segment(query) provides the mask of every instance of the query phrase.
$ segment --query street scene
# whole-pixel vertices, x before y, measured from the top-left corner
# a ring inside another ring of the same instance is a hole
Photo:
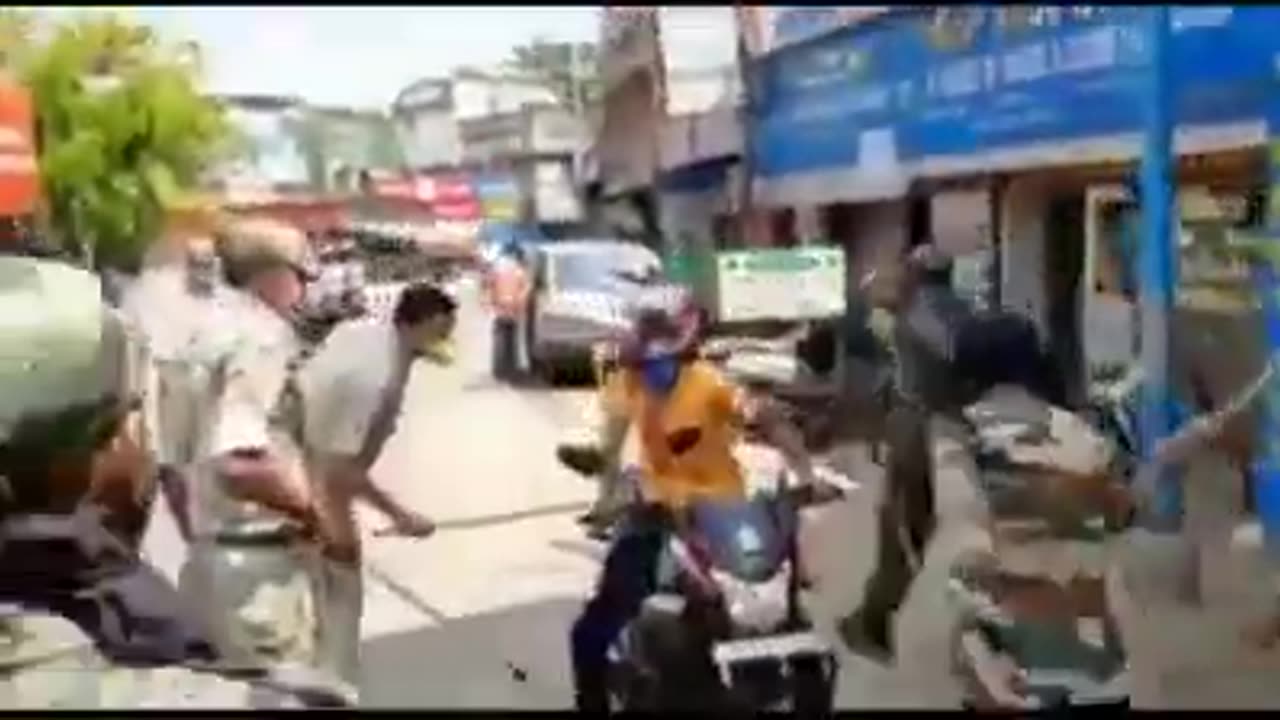
[[[845,710],[1271,709],[1280,706],[1280,545],[1279,254],[1280,10],[1264,6],[748,6],[462,8],[157,7],[0,9],[0,708],[331,708],[830,715]]]

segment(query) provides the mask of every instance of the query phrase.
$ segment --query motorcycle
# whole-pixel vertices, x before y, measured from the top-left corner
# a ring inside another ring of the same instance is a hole
[[[645,601],[638,616],[620,633],[610,650],[610,691],[614,706],[627,711],[704,709],[749,712],[787,708],[808,717],[832,712],[837,663],[832,647],[818,635],[802,603],[796,534],[800,509],[832,500],[844,494],[843,488],[829,484],[830,493],[814,487],[789,485],[783,476],[776,489],[739,501],[700,501],[678,517],[665,512],[660,522],[668,537],[659,565],[657,591]],[[638,471],[630,467],[621,479],[631,496],[622,523],[654,510],[639,501]],[[557,452],[561,462],[583,475],[599,472],[603,461],[563,447]]]
[[[952,566],[948,592],[958,613],[952,632],[952,670],[961,681],[969,708],[988,710],[1029,710],[1086,707],[1127,708],[1129,700],[1128,658],[1107,594],[1105,536],[1124,529],[1134,518],[1133,490],[1118,458],[1119,443],[1090,426],[1082,416],[1047,405],[1020,391],[989,394],[965,410],[979,491],[985,502],[990,546],[965,553]],[[1100,394],[1095,405],[1094,423],[1120,431],[1121,407]]]

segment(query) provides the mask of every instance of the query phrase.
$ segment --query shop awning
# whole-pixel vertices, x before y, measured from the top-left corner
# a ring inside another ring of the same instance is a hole
[[[1073,140],[1038,143],[970,155],[927,158],[911,167],[914,177],[931,178],[1113,162],[1135,161],[1141,157],[1143,138],[1139,132]],[[1175,152],[1179,155],[1208,154],[1264,145],[1267,137],[1265,122],[1260,120],[1237,123],[1179,127],[1176,131],[1174,141]]]
[[[913,176],[909,171],[903,170],[890,173],[868,173],[855,168],[843,168],[791,174],[770,178],[755,178],[753,191],[755,202],[764,207],[807,206],[841,203],[862,203],[896,199],[906,195]]]
[[[663,172],[659,179],[659,185],[662,192],[675,193],[697,193],[715,190],[724,186],[727,181],[728,169],[740,162],[737,154],[707,159]]]
[[[903,163],[893,172],[869,173],[856,168],[830,169],[755,179],[755,202],[766,207],[876,202],[904,197],[914,180],[1012,172],[1113,162],[1133,162],[1142,156],[1142,136],[1137,132],[1098,137],[1039,143],[967,155],[929,157],[917,162]],[[1265,122],[1258,120],[1238,123],[1180,127],[1175,134],[1174,144],[1177,155],[1202,155],[1264,145],[1267,137]]]

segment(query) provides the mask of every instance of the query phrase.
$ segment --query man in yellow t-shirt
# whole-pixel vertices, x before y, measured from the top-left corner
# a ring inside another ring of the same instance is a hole
[[[769,404],[751,401],[708,363],[697,359],[694,347],[698,327],[660,310],[642,312],[622,354],[621,369],[608,380],[601,397],[605,420],[603,443],[607,475],[616,474],[624,440],[633,422],[638,430],[643,475],[641,493],[651,512],[636,513],[609,550],[596,591],[573,626],[571,637],[572,661],[578,708],[584,711],[608,711],[606,659],[609,645],[654,589],[656,567],[665,537],[657,518],[702,499],[731,499],[745,496],[745,483],[732,451],[739,429],[748,422],[756,423],[786,458],[804,483],[813,482],[812,468],[799,435]]]

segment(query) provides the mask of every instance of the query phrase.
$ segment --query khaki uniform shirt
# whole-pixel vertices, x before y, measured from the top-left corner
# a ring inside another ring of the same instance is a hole
[[[193,516],[196,533],[202,535],[231,531],[272,531],[287,522],[283,516],[253,503],[236,500],[225,493],[212,471],[215,459],[232,451],[258,449],[271,453],[295,467],[297,482],[304,483],[299,452],[291,425],[297,421],[291,414],[286,391],[294,363],[302,347],[289,323],[255,297],[246,293],[233,291],[227,299],[225,321],[235,329],[217,351],[219,359],[208,421],[209,432],[201,440],[199,479],[194,490],[195,506]]]
[[[401,350],[398,335],[389,319],[349,321],[338,326],[300,372],[299,385],[307,410],[304,425],[304,438],[308,450],[324,454],[350,456],[359,454],[370,466],[394,431],[411,367]]]

